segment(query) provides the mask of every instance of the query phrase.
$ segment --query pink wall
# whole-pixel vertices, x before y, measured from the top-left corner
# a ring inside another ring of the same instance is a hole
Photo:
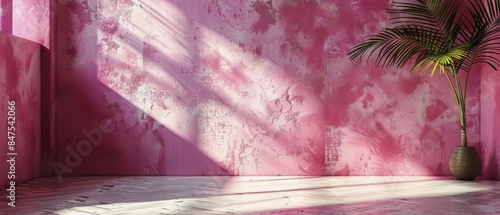
[[[4,97],[0,101],[7,102],[8,98],[17,98],[20,112],[16,120],[21,128],[17,128],[18,136],[18,158],[19,162],[16,165],[16,182],[18,183],[41,176],[41,157],[48,157],[42,144],[41,133],[47,133],[47,126],[40,126],[42,116],[47,115],[40,111],[40,107],[46,100],[46,92],[47,75],[49,70],[46,63],[50,55],[48,51],[50,34],[49,27],[50,14],[49,0],[25,0],[21,1],[1,0],[0,27],[0,31],[4,32],[9,34],[2,34],[2,38],[12,37],[7,35],[12,34],[20,38],[6,39],[7,42],[1,46],[10,47],[10,51],[2,51],[2,60],[6,61],[7,65],[1,73],[6,74],[10,74],[11,78],[1,79],[3,86],[8,86],[9,92],[7,93],[2,92]],[[2,160],[6,155],[5,146],[0,150]],[[7,182],[3,176],[0,181],[0,188]],[[8,166],[1,165],[0,173],[5,171]],[[3,114],[1,122],[6,122],[7,120]],[[22,69],[29,69],[26,73],[22,73]],[[41,43],[43,47],[34,43]],[[6,129],[5,124],[0,127]],[[23,41],[22,38],[30,41]],[[20,73],[17,77],[15,73]],[[41,79],[46,81],[41,83]],[[7,108],[5,103],[3,107]],[[2,132],[7,131],[2,129]],[[19,65],[15,64],[16,61]]]
[[[36,178],[40,176],[40,74],[40,45],[11,35],[7,33],[0,32],[0,66],[0,108],[0,136],[2,139],[0,149],[0,160],[2,160],[0,167],[0,173],[2,173],[2,177],[0,177],[0,189],[11,182],[7,175],[14,175],[16,184],[17,183]],[[7,141],[10,135],[15,142],[14,151],[11,151]],[[10,159],[15,156],[14,172],[10,173],[12,169],[10,163],[5,162]],[[8,101],[14,101],[16,105],[10,105]],[[6,153],[18,153],[10,156]],[[8,116],[15,117],[8,120]],[[11,109],[15,110],[8,115]],[[13,126],[15,129],[8,129]]]
[[[346,57],[346,51],[366,35],[375,33],[388,22],[384,10],[390,0],[358,1],[330,0],[320,1],[267,1],[221,0],[204,1],[184,0],[163,1],[117,0],[80,1],[59,1],[57,25],[57,128],[57,158],[52,164],[57,174],[92,175],[389,175],[448,175],[448,158],[453,147],[459,145],[459,132],[456,108],[444,77],[437,76],[432,79],[396,69],[380,69],[370,65],[354,66]],[[469,94],[469,143],[478,147],[480,134],[479,77],[473,77]]]
[[[23,1],[14,0],[12,4],[12,33],[17,36],[24,38],[28,40],[42,44],[44,47],[49,48],[50,44],[50,20],[52,12],[50,6],[50,0],[21,0]]]
[[[0,0],[0,31],[10,33],[16,36],[35,42],[42,44],[44,47],[49,48],[50,44],[51,27],[50,22],[56,11],[50,4],[51,0],[24,0],[20,1],[6,0]]]
[[[46,0],[23,0],[21,1],[3,0],[11,3],[11,34],[42,44],[41,55],[41,119],[41,170],[42,176],[51,176],[51,171],[50,162],[55,153],[55,127],[54,123],[55,107],[55,41],[55,19],[57,11],[55,7],[56,1]]]
[[[11,33],[12,31],[12,0],[0,0],[0,31],[5,32]]]
[[[500,145],[499,147],[500,140],[499,136],[500,130],[500,73],[484,66],[481,72],[481,140],[483,159],[483,175],[489,178],[498,180],[500,177],[499,165],[500,161]]]

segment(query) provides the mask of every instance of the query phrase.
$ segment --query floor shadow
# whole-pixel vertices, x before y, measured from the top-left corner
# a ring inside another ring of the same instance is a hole
[[[293,203],[286,208],[259,212],[254,214],[264,215],[269,214],[495,214],[500,213],[496,201],[491,199],[492,195],[489,191],[477,192],[456,195],[432,197],[399,198],[386,200],[352,203],[335,204],[313,207],[294,207]]]
[[[323,214],[470,214],[494,214],[500,212],[497,202],[500,192],[497,181],[478,180],[471,182],[462,182],[445,178],[419,177],[412,178],[398,177],[393,178],[353,177],[308,177],[295,181],[280,180],[268,181],[263,177],[221,177],[199,176],[180,177],[174,176],[137,177],[128,176],[126,177],[68,177],[63,182],[55,178],[40,178],[18,186],[18,202],[15,208],[7,208],[6,212],[16,212],[20,214],[64,214],[77,213],[114,214],[122,212],[145,214],[157,213],[176,214]]]

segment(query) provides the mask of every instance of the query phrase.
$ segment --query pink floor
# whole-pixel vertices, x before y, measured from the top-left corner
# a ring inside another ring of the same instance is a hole
[[[259,214],[500,214],[500,182],[496,181],[480,180],[465,182],[443,177],[374,177],[360,176],[338,177],[219,177],[159,177],[87,177],[65,178],[62,182],[55,178],[42,178],[20,185],[17,192],[18,202],[16,208],[1,209],[9,214],[57,214],[61,215],[86,214]],[[0,202],[4,206],[3,198]]]

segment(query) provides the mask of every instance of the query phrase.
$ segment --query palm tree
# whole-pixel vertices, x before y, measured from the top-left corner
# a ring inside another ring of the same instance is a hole
[[[395,0],[387,11],[391,15],[389,28],[382,29],[380,33],[369,36],[361,43],[350,49],[348,53],[349,59],[358,63],[373,56],[375,57],[375,65],[383,67],[394,67],[401,68],[409,63],[413,64],[412,71],[419,71],[423,74],[428,72],[431,78],[436,71],[445,76],[448,81],[457,104],[460,119],[461,147],[467,147],[466,110],[466,91],[469,77],[475,64],[482,63],[495,69],[500,66],[500,0],[417,0],[409,1]],[[461,79],[459,74],[465,73]]]

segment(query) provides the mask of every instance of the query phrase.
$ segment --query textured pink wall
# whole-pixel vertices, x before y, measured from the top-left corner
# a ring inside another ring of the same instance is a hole
[[[57,162],[52,163],[58,174],[139,175],[406,175],[449,175],[447,161],[453,147],[460,144],[456,108],[444,77],[437,76],[431,80],[405,70],[376,68],[372,65],[354,66],[346,57],[346,51],[366,35],[375,33],[387,23],[384,10],[389,0],[359,1],[328,0],[320,1],[263,1],[223,0],[202,1],[186,0],[167,1],[113,0],[81,1],[70,0],[58,2],[57,30]],[[470,85],[469,136],[471,145],[479,145],[479,102],[479,77],[475,77]]]
[[[12,33],[15,35],[41,44],[47,48],[49,48],[50,36],[50,17],[51,15],[50,0],[13,0],[12,3]]]
[[[55,127],[54,123],[55,107],[55,41],[55,22],[56,12],[55,1],[47,0],[24,0],[20,1],[4,0],[6,2],[10,2],[11,7],[9,13],[11,14],[10,21],[11,33],[15,35],[26,39],[35,42],[42,44],[41,55],[41,109],[41,152],[42,176],[51,176],[51,171],[50,162],[55,153]]]
[[[12,0],[0,0],[0,31],[5,32],[11,33],[12,31]]]
[[[50,0],[21,0],[23,1],[15,0],[0,0],[0,31],[7,32],[19,37],[41,44],[47,48],[49,48],[51,31],[50,26],[50,20],[52,12],[55,12],[55,8],[50,8]]]
[[[40,67],[40,45],[11,35],[7,33],[0,32],[0,66],[0,110],[0,137],[2,137],[0,149],[0,160],[2,160],[0,167],[0,188],[7,184],[7,173],[10,172],[10,165],[6,162],[11,156],[7,156],[8,151],[17,153],[15,165],[15,181],[17,183],[36,178],[40,176]],[[15,101],[15,114],[11,114],[16,118],[10,120],[13,124],[16,130],[10,129],[14,133],[9,136],[15,136],[15,151],[8,150],[8,126],[8,113],[10,109],[9,101]]]
[[[55,131],[54,127],[55,99],[55,90],[54,86],[55,72],[55,42],[51,42],[55,40],[55,13],[56,15],[55,1],[45,0],[24,0],[20,1],[4,0],[0,0],[0,30],[31,41],[42,44],[41,55],[41,104],[42,108],[41,117],[41,128],[42,154],[43,176],[50,176],[51,168],[48,164],[55,147],[54,136]]]
[[[499,147],[500,139],[499,135],[500,131],[500,73],[484,66],[481,72],[481,140],[483,159],[483,175],[492,179],[500,179],[499,162],[500,164],[500,145]]]

